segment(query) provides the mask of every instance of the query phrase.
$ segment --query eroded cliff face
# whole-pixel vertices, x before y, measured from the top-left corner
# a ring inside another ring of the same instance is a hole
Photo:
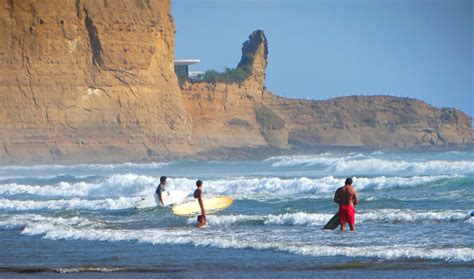
[[[242,48],[242,58],[237,65],[250,70],[249,76],[240,83],[223,83],[187,82],[180,88],[173,69],[174,51],[174,26],[170,13],[170,1],[134,0],[57,0],[45,1],[23,0],[0,0],[0,163],[111,162],[163,160],[196,157],[225,159],[255,156],[259,151],[288,152],[311,150],[321,146],[339,146],[383,148],[442,147],[460,147],[473,144],[471,119],[459,110],[435,108],[419,100],[384,96],[339,98],[325,101],[309,101],[285,99],[275,95],[265,89],[265,69],[267,64],[268,44],[263,31],[253,32]]]
[[[262,31],[255,31],[243,45],[240,66],[247,57],[254,57],[251,66],[252,72],[249,78],[239,84],[218,82],[213,84],[203,82],[187,83],[182,87],[186,106],[193,120],[195,135],[203,152],[225,148],[270,147],[282,150],[312,150],[323,147],[405,148],[430,147],[460,147],[472,144],[472,134],[471,119],[461,111],[454,109],[438,109],[420,100],[385,96],[358,96],[339,98],[323,101],[314,101],[287,99],[277,96],[266,90],[264,84],[268,50],[267,41]],[[233,156],[232,153],[220,152],[222,156]]]
[[[400,148],[435,147],[453,148],[465,146],[472,144],[472,134],[471,119],[462,112],[451,108],[438,109],[420,100],[387,96],[358,96],[339,98],[323,101],[307,101],[282,99],[268,93],[266,100],[269,106],[282,114],[285,121],[290,127],[289,142],[294,146],[298,146],[302,148],[321,145],[336,146],[385,148]]]
[[[170,14],[170,1],[124,0],[105,1],[85,0],[56,0],[48,1],[20,0],[0,0],[0,128],[1,138],[0,159],[4,162],[65,160],[78,161],[120,161],[162,158],[190,153],[189,146],[192,135],[192,126],[189,116],[184,108],[178,83],[173,69],[174,51],[174,25]]]
[[[279,131],[274,135],[274,130],[269,129],[257,121],[256,112],[262,110],[263,98],[265,91],[264,87],[267,50],[267,44],[266,39],[262,31],[255,31],[244,44],[242,48],[242,59],[238,66],[249,66],[251,70],[250,76],[241,83],[229,83],[219,82],[215,83],[199,82],[187,82],[182,86],[182,90],[186,107],[193,120],[193,128],[197,152],[203,152],[218,148],[241,148],[248,147],[252,148],[266,146],[273,143],[279,147],[287,147],[286,131]]]

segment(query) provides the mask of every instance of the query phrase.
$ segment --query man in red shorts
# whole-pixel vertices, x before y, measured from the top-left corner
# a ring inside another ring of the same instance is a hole
[[[340,220],[341,227],[341,231],[345,231],[346,223],[349,223],[350,231],[355,231],[355,208],[354,206],[358,204],[358,197],[356,192],[352,185],[353,181],[351,178],[346,178],[345,185],[337,189],[334,198],[334,202],[339,204],[339,212],[338,212]]]

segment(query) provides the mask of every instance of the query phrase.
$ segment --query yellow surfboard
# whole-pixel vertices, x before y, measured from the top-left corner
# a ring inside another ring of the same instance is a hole
[[[204,207],[206,211],[206,214],[212,214],[216,212],[220,211],[228,207],[233,203],[233,199],[228,196],[219,196],[215,197],[210,197],[208,198],[204,197]],[[201,210],[197,199],[191,201],[177,205],[173,206],[172,209],[173,214],[180,216],[195,216],[201,214]]]

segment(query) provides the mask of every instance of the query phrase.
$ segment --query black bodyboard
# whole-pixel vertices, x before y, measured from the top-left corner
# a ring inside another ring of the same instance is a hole
[[[340,219],[338,213],[336,213],[323,228],[323,229],[332,230],[336,229],[340,224]]]

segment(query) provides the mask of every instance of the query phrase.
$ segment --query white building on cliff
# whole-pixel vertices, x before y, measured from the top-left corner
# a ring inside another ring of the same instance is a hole
[[[182,60],[175,60],[174,63],[174,68],[176,75],[180,78],[186,78],[186,79],[190,77],[189,66],[190,65],[195,64],[200,62],[200,60],[198,59],[184,59]]]

